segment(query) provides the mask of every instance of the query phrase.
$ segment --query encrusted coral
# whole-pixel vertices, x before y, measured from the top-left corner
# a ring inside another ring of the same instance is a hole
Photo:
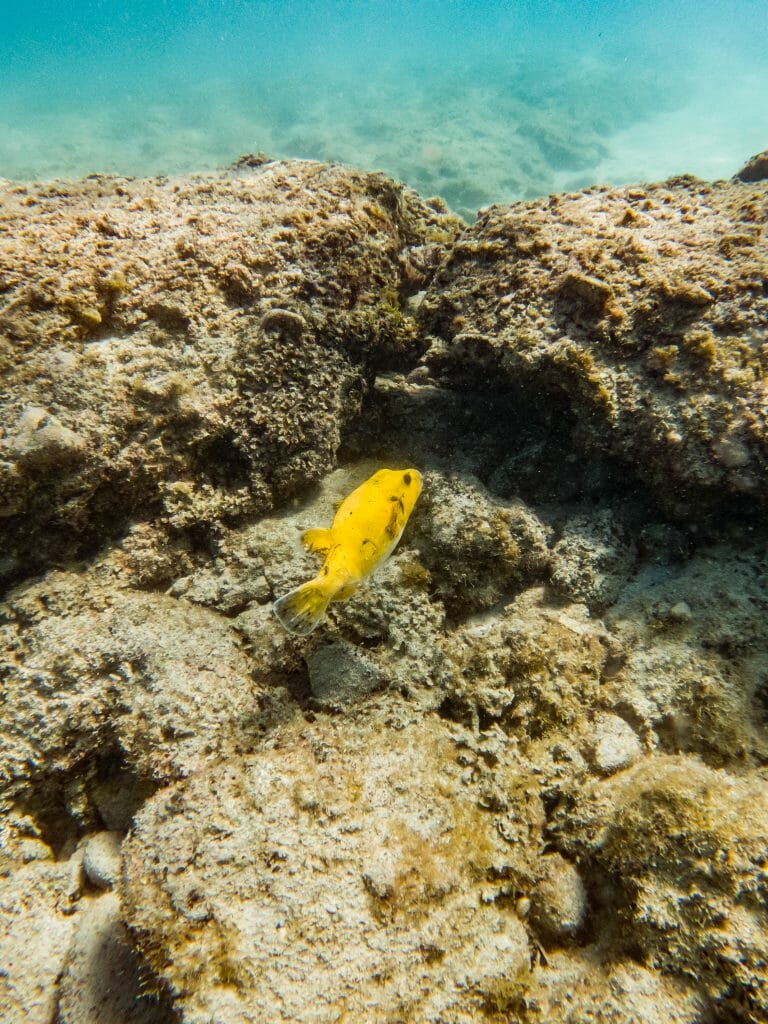
[[[98,177],[81,182],[35,186],[4,182],[0,187],[0,271],[4,310],[0,319],[0,361],[5,389],[0,399],[0,509],[5,535],[0,573],[13,577],[62,557],[75,556],[126,530],[133,518],[157,517],[173,536],[192,535],[198,542],[216,535],[224,523],[266,511],[314,483],[334,466],[344,424],[357,410],[373,369],[415,347],[414,321],[399,310],[398,296],[425,283],[438,228],[448,242],[462,226],[456,217],[381,176],[301,161],[263,163],[227,177],[143,180]]]
[[[333,1021],[343,1012],[365,1020],[374,1006],[376,1017],[404,1015],[414,1021],[444,1016],[461,1023],[476,1020],[488,986],[528,968],[527,934],[513,909],[496,903],[506,874],[521,871],[536,845],[510,846],[497,826],[512,803],[486,808],[482,796],[487,771],[468,774],[450,727],[430,715],[397,732],[366,728],[362,718],[351,731],[343,720],[297,723],[275,734],[268,750],[242,761],[234,760],[218,775],[202,774],[185,787],[158,794],[139,817],[127,847],[123,901],[131,926],[142,936],[145,952],[171,983],[185,1018],[194,1022],[212,1014],[226,991],[227,1019],[258,1020],[269,1016],[277,1003],[292,1021]],[[498,760],[493,773],[501,791],[513,787],[517,769],[514,756]]]
[[[601,878],[598,920],[616,916],[618,926],[609,925],[618,947],[624,941],[655,966],[675,974],[700,979],[722,1013],[731,1013],[733,1018],[757,1022],[768,1014],[768,927],[766,867],[768,804],[764,777],[757,774],[738,778],[710,769],[691,757],[656,757],[605,783],[591,783],[557,817],[558,844],[579,854]]]

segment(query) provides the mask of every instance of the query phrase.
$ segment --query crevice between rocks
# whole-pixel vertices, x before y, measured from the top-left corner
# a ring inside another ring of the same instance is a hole
[[[26,781],[23,789],[12,801],[15,811],[30,818],[41,840],[50,847],[57,859],[67,859],[83,835],[89,832],[104,830],[126,833],[140,808],[161,786],[157,781],[140,777],[127,765],[123,752],[115,745],[99,751],[69,771],[38,775]]]

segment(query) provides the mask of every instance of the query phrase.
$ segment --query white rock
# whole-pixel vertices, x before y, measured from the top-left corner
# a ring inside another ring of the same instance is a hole
[[[86,842],[84,855],[83,866],[86,876],[91,883],[102,889],[110,889],[116,886],[120,873],[120,848],[123,836],[118,832],[104,831],[91,836]]]
[[[49,845],[37,837],[26,836],[19,839],[16,845],[17,855],[22,862],[27,863],[37,860],[54,860],[54,855]]]
[[[693,615],[690,605],[684,601],[678,601],[669,609],[668,618],[674,622],[681,623],[686,623],[691,622]]]
[[[634,764],[642,754],[642,748],[636,733],[624,719],[612,714],[604,714],[597,717],[590,750],[590,760],[594,769],[604,775],[611,775]]]
[[[16,425],[16,433],[6,443],[12,457],[18,460],[34,460],[44,462],[59,456],[82,456],[85,449],[85,441],[77,434],[65,426],[44,407],[26,406]]]

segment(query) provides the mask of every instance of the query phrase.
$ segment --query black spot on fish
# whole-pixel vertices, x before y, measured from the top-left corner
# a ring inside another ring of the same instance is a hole
[[[402,500],[399,496],[392,495],[389,500],[394,503],[396,503],[400,511],[400,512],[404,514],[405,510],[404,504]]]
[[[412,477],[410,473],[406,472],[403,476],[403,482],[404,482],[406,486],[411,486],[410,485],[412,481]]]

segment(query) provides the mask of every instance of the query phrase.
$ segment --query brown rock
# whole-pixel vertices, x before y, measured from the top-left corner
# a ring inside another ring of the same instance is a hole
[[[405,264],[435,265],[425,251],[442,247],[460,228],[459,220],[384,177],[306,161],[284,162],[242,161],[226,176],[143,180],[97,176],[79,182],[38,185],[0,184],[0,270],[4,311],[0,324],[0,512],[4,534],[2,571],[13,576],[57,557],[77,556],[105,538],[123,533],[131,520],[150,519],[174,531],[210,535],[237,517],[262,512],[316,481],[334,465],[344,424],[357,410],[374,366],[414,347],[414,321],[400,314],[399,294],[423,286],[428,270],[417,281],[405,280]]]
[[[738,171],[733,180],[747,183],[751,183],[768,179],[768,150],[764,150],[750,158],[742,168]]]
[[[502,463],[496,474],[518,480],[517,437],[538,420],[550,445],[558,423],[572,423],[568,438],[576,461],[618,459],[627,475],[678,516],[692,518],[735,497],[764,501],[768,491],[768,423],[765,397],[768,386],[765,326],[768,321],[768,253],[763,232],[768,213],[768,185],[710,184],[688,177],[642,188],[591,190],[481,211],[477,223],[454,245],[421,303],[420,316],[433,344],[424,361],[441,382],[455,387],[459,381],[495,392],[507,387],[514,416],[509,416],[509,473]],[[499,448],[503,450],[503,423],[497,425]]]

